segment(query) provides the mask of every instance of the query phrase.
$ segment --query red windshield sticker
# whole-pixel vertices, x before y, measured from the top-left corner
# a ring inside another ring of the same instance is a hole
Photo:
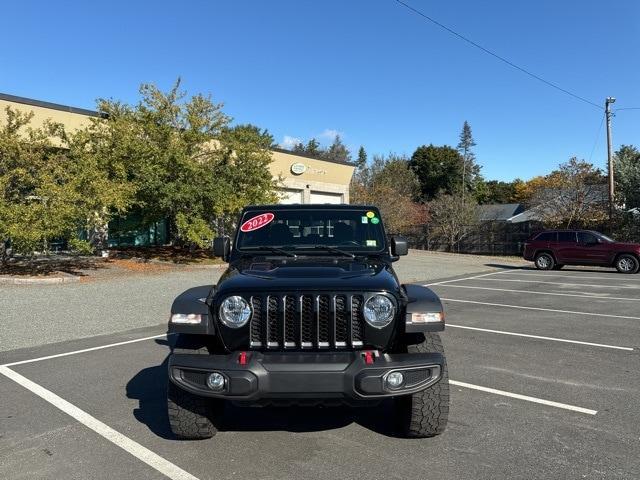
[[[240,230],[243,232],[250,232],[261,228],[267,225],[274,220],[275,216],[272,212],[267,212],[254,217],[246,221],[241,225]]]

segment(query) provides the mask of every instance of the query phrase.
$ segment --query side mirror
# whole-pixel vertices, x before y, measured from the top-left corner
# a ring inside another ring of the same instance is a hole
[[[391,252],[393,256],[403,256],[408,254],[408,242],[405,237],[397,236],[393,236],[391,239]]]
[[[218,237],[214,239],[213,244],[213,251],[215,256],[222,258],[223,261],[228,261],[229,256],[231,248],[230,247],[230,238],[226,236],[224,237]]]

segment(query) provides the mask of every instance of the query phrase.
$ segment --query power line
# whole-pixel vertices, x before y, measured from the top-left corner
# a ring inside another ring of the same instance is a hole
[[[418,10],[409,5],[401,0],[395,0],[397,3],[441,28],[453,35],[466,42],[517,70],[551,87],[579,100],[602,110],[604,108],[591,101],[569,91],[521,67],[501,56],[469,39]]]
[[[640,107],[626,107],[624,108],[620,108],[614,109],[614,112],[625,110],[640,110]]]
[[[602,115],[601,121],[597,131],[596,137],[592,148],[589,157],[589,163],[591,163],[591,160],[595,150],[599,142],[600,135],[601,133],[605,118],[605,115]]]

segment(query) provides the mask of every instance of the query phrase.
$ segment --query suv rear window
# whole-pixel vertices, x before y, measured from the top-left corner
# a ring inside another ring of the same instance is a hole
[[[576,233],[572,231],[561,231],[563,232],[558,232],[558,242],[568,242],[575,243],[576,241]]]
[[[556,241],[557,236],[556,232],[542,232],[534,239],[537,241]]]

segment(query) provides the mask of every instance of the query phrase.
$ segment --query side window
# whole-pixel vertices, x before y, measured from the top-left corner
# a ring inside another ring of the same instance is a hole
[[[590,233],[586,232],[578,232],[578,242],[581,243],[586,244],[590,244],[597,243],[597,237],[594,235]]]
[[[537,241],[551,241],[555,242],[557,237],[555,232],[544,232],[540,234],[534,239]]]
[[[558,241],[568,243],[568,242],[575,243],[576,241],[576,233],[574,232],[568,232],[564,231],[562,232],[558,232]]]

